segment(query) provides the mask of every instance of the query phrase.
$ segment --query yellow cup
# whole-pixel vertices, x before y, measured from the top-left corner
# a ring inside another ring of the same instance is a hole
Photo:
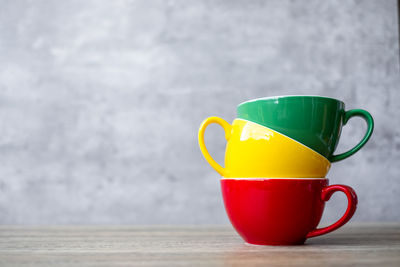
[[[198,135],[199,146],[205,158],[212,167],[223,177],[277,177],[284,178],[295,177],[302,178],[306,177],[311,178],[320,178],[325,177],[330,168],[330,162],[324,157],[315,151],[292,139],[273,130],[259,124],[240,119],[235,119],[232,125],[218,117],[209,117],[201,124]],[[225,157],[225,167],[220,166],[210,155],[204,143],[204,135],[206,127],[212,123],[217,123],[224,129],[227,142]]]

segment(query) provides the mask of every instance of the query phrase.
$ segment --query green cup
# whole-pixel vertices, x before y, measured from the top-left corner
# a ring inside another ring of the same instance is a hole
[[[343,102],[332,98],[317,96],[277,96],[275,97],[262,98],[244,102],[238,105],[237,110],[237,118],[243,119],[254,122],[279,132],[305,145],[319,153],[332,162],[340,161],[352,155],[362,148],[369,139],[373,131],[374,124],[373,119],[369,112],[360,109],[356,109],[345,111],[345,106]],[[367,130],[363,138],[355,147],[344,153],[337,155],[333,155],[338,143],[341,132],[342,126],[346,124],[351,117],[362,117],[367,123]]]

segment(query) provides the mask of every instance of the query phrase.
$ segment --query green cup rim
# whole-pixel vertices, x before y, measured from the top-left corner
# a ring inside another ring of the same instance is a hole
[[[344,106],[344,102],[340,100],[330,97],[323,96],[317,95],[281,95],[279,96],[263,97],[249,100],[242,102],[236,106],[238,107],[245,104],[259,101],[266,100],[284,98],[300,97],[307,98],[318,98],[339,102]]]

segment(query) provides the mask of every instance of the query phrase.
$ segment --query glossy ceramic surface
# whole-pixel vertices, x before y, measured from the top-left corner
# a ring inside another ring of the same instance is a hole
[[[221,179],[222,193],[226,211],[233,226],[242,238],[248,243],[260,245],[290,245],[303,244],[307,238],[317,236],[331,232],[342,226],[349,221],[355,212],[357,204],[357,196],[352,188],[344,185],[334,185],[328,186],[328,179]],[[329,200],[332,194],[337,191],[345,192],[348,200],[347,212],[335,223],[325,228],[316,229],[323,213],[325,201]]]
[[[243,119],[255,122],[279,132],[298,141],[316,151],[333,162],[344,159],[352,155],[360,149],[368,140],[372,134],[374,125],[372,116],[366,110],[357,109],[345,111],[345,107],[344,102],[331,98],[316,96],[279,96],[252,100],[239,104],[237,108],[237,118]],[[339,155],[333,155],[338,143],[342,127],[352,117],[361,117],[366,121],[368,126],[366,133],[361,141],[353,148],[346,152]]]
[[[205,158],[212,167],[223,177],[316,177],[318,178],[325,177],[330,167],[330,162],[321,155],[296,141],[285,136],[275,131],[255,123],[248,121],[239,119],[235,119],[232,125],[220,118],[216,117],[212,117],[205,120],[201,126],[199,132],[199,142],[200,148]],[[204,143],[204,133],[207,126],[212,123],[216,123],[222,126],[225,131],[225,137],[227,141],[225,156],[225,167],[220,166],[210,155]]]

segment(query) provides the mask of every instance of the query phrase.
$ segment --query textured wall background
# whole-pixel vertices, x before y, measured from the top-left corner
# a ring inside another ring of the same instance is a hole
[[[0,224],[20,223],[227,223],[220,193],[218,176],[204,160],[197,146],[197,130],[202,120],[214,114],[232,122],[237,104],[248,99],[266,96],[289,94],[317,94],[343,99],[349,108],[364,108],[372,113],[376,121],[375,133],[365,148],[351,158],[333,165],[329,176],[332,183],[343,183],[354,187],[359,197],[359,206],[354,221],[400,221],[400,97],[398,25],[396,1],[318,1],[184,1],[28,1],[2,0],[0,7]],[[352,147],[361,137],[366,128],[362,120],[353,119],[344,129],[338,152]],[[222,129],[212,125],[206,133],[206,140],[212,154],[222,162],[225,144]],[[327,223],[339,217],[346,205],[345,197],[338,194],[328,203],[324,219]]]

